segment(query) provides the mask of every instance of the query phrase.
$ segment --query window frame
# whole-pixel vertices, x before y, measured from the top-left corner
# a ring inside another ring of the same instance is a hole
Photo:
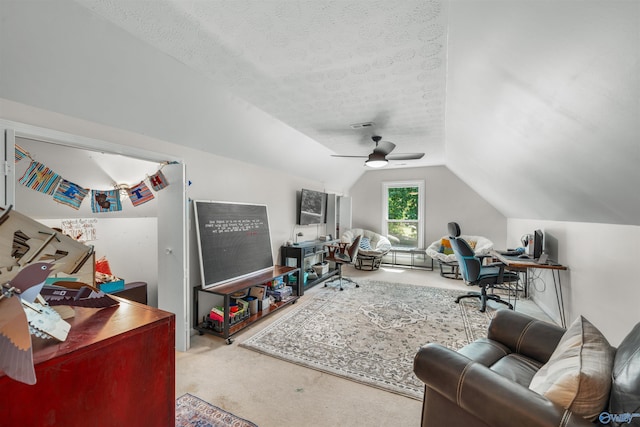
[[[389,200],[388,199],[389,189],[393,188],[418,187],[418,220],[400,220],[406,222],[408,221],[416,223],[418,228],[417,235],[417,248],[424,248],[424,200],[425,184],[424,180],[405,180],[401,181],[386,181],[382,183],[382,226],[381,228],[383,235],[388,236],[389,232],[388,224],[391,222],[399,222],[399,220],[389,220],[388,216],[389,212],[388,205]]]

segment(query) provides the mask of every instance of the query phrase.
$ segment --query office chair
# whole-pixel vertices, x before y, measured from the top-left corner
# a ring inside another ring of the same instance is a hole
[[[480,287],[480,292],[472,292],[456,297],[456,304],[463,298],[478,298],[481,302],[481,312],[485,312],[488,299],[506,305],[513,310],[513,305],[509,302],[502,299],[498,295],[492,294],[487,294],[487,288],[492,288],[505,282],[517,282],[519,277],[516,273],[504,271],[504,265],[500,263],[483,266],[481,260],[475,254],[473,250],[465,240],[460,237],[460,228],[457,223],[453,222],[448,224],[449,238],[458,262],[460,271],[464,280],[467,284]]]
[[[339,288],[341,292],[343,289],[343,280],[350,282],[355,284],[355,288],[360,286],[350,278],[343,277],[342,270],[342,265],[350,263],[355,257],[358,250],[361,237],[359,234],[347,248],[344,244],[339,247],[333,245],[329,247],[329,254],[325,260],[335,262],[339,278]],[[326,281],[324,287],[327,287],[328,283]]]

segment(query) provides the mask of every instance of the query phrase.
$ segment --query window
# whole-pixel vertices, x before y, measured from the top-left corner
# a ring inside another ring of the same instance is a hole
[[[384,234],[389,236],[393,246],[414,247],[423,247],[423,205],[424,181],[406,181],[404,182],[391,182],[383,183],[383,222],[382,229]]]

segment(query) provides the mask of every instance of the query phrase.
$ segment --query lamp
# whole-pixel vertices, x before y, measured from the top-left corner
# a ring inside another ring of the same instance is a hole
[[[380,153],[373,152],[369,156],[367,161],[365,161],[365,165],[374,168],[380,168],[386,166],[388,162],[388,160],[386,159],[384,154]]]

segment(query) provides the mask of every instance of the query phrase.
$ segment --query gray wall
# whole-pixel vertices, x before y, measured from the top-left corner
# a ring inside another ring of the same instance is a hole
[[[379,232],[382,224],[382,184],[388,181],[425,180],[425,225],[424,244],[427,246],[447,233],[447,222],[455,221],[459,223],[464,234],[484,236],[493,241],[496,247],[504,247],[506,243],[506,218],[444,166],[403,169],[390,169],[368,172],[363,175],[350,190],[353,202],[353,226]]]

